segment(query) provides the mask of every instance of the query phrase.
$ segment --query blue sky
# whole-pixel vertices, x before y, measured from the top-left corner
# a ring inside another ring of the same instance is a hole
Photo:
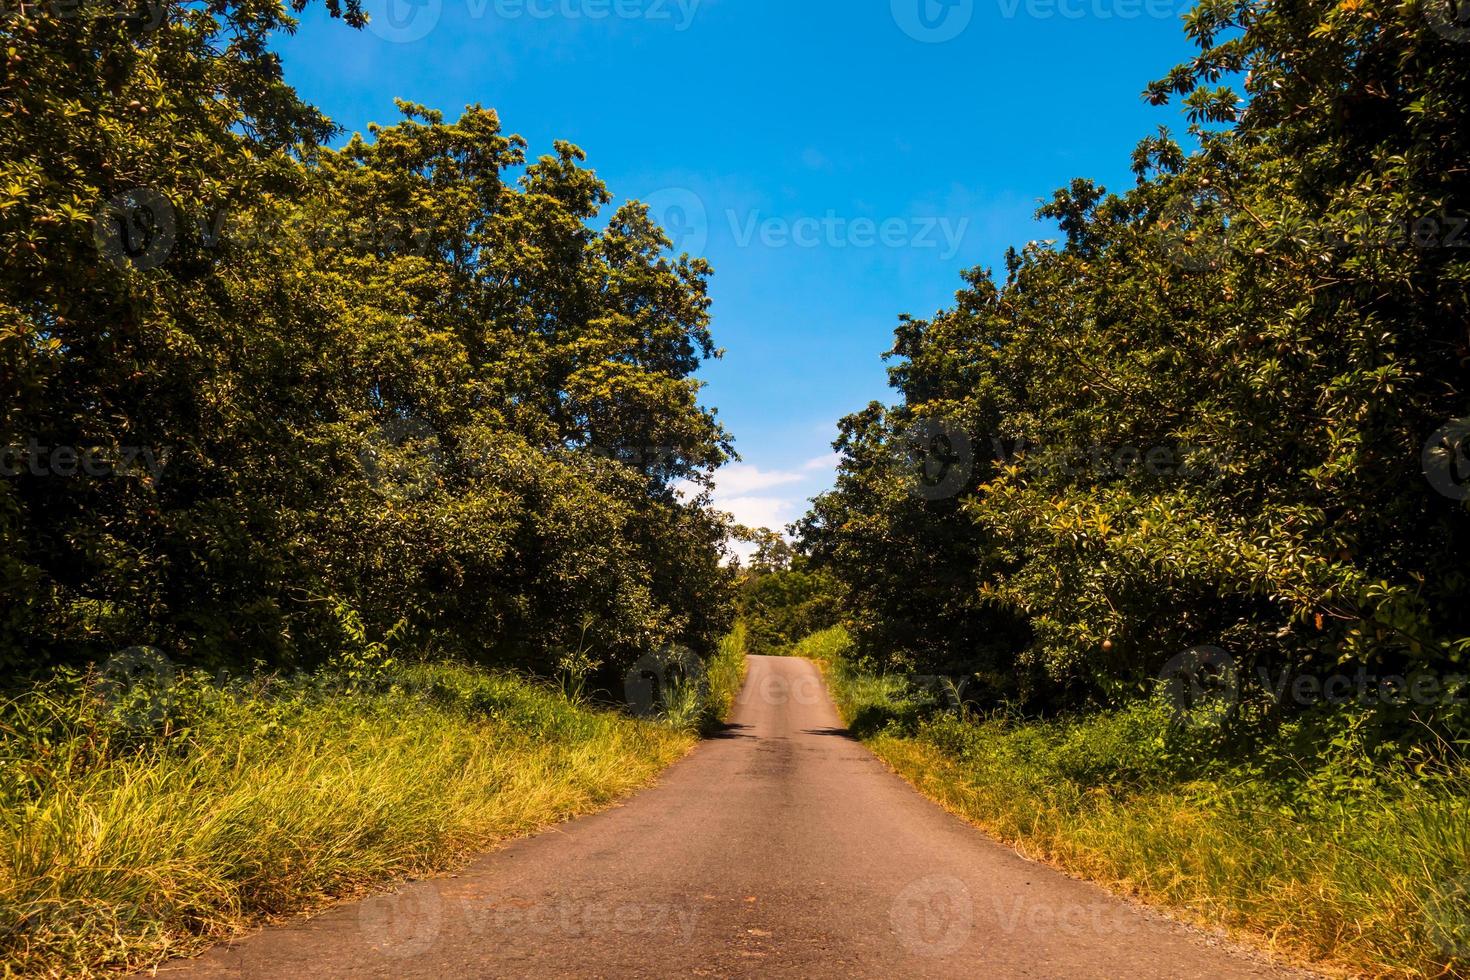
[[[717,407],[745,461],[720,472],[717,501],[747,523],[777,526],[795,518],[832,477],[831,445],[838,417],[889,395],[881,356],[900,312],[923,317],[950,303],[966,266],[1000,266],[1006,246],[1056,234],[1030,218],[1039,200],[1078,175],[1121,188],[1130,183],[1128,156],[1137,140],[1161,124],[1183,130],[1177,108],[1150,108],[1138,97],[1145,83],[1191,54],[1175,0],[367,0],[375,22],[359,33],[309,7],[298,33],[279,42],[288,80],[349,132],[396,121],[395,96],[428,105],[453,118],[470,102],[498,109],[506,130],[526,136],[532,156],[550,152],[554,138],[577,143],[617,198],[647,200],[682,246],[711,259],[714,335],[727,356],[703,370],[706,403]]]

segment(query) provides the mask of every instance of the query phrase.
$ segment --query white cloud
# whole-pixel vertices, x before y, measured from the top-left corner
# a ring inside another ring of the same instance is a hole
[[[778,470],[764,470],[757,466],[745,463],[733,463],[715,472],[716,496],[740,496],[782,485],[800,481],[805,478],[802,473]]]
[[[764,527],[779,531],[799,516],[803,498],[783,498],[764,496],[740,496],[726,497],[716,493],[713,506],[732,514],[738,522],[746,526],[756,528]]]
[[[765,469],[751,463],[734,463],[718,470],[713,474],[712,507],[730,514],[738,523],[751,528],[768,528],[783,534],[786,526],[796,520],[806,511],[809,497],[831,485],[832,475],[840,458],[837,453],[828,453],[807,460],[789,469]],[[754,552],[754,546],[741,542],[731,542],[732,548],[743,562]],[[692,496],[699,488],[686,483],[677,488],[687,497]]]

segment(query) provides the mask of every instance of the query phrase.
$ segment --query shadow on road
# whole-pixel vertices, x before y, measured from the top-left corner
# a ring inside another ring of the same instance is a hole
[[[705,737],[711,740],[744,738],[749,739],[756,738],[752,735],[743,734],[742,730],[750,728],[749,725],[725,723],[710,731]]]
[[[807,734],[823,736],[841,737],[853,741],[857,741],[856,736],[847,728],[820,728],[804,729],[802,734]]]

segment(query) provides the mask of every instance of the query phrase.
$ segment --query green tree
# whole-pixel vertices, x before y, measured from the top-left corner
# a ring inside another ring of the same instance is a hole
[[[502,135],[496,114],[473,106],[453,125],[428,108],[404,104],[405,121],[327,149],[335,127],[287,86],[268,39],[295,24],[279,4],[231,1],[207,6],[164,4],[153,21],[92,7],[24,6],[0,22],[10,53],[0,85],[9,120],[0,140],[0,377],[0,588],[0,664],[20,670],[105,658],[122,647],[150,643],[182,662],[306,666],[392,638],[401,643],[544,669],[562,646],[590,635],[613,666],[665,641],[710,649],[730,621],[733,572],[722,564],[727,525],[702,496],[686,501],[673,488],[684,480],[700,488],[733,451],[691,376],[712,348],[704,260],[668,255],[669,241],[636,203],[591,227],[610,195],[570,143],[527,165],[519,137]],[[82,450],[102,472],[81,474],[57,449]],[[328,0],[331,13],[360,26],[359,7]],[[120,466],[140,450],[147,465]]]
[[[1470,206],[1463,163],[1470,50],[1428,5],[1228,3],[1201,3],[1185,21],[1201,54],[1148,88],[1155,102],[1182,95],[1196,149],[1187,152],[1164,132],[1142,141],[1133,159],[1138,184],[1120,196],[1078,179],[1039,211],[1058,222],[1064,238],[1011,253],[1003,285],[972,271],[954,309],[898,327],[892,376],[902,402],[890,411],[876,406],[844,422],[839,482],[803,522],[803,546],[843,581],[860,642],[869,651],[913,652],[921,635],[938,641],[924,657],[1004,665],[1035,706],[1121,697],[1144,688],[1169,658],[1198,643],[1222,646],[1245,667],[1290,672],[1364,668],[1379,674],[1452,673],[1470,645],[1470,600],[1460,558],[1470,538],[1465,506],[1425,480],[1426,440],[1449,421],[1470,414],[1464,389],[1470,269],[1460,238]],[[972,480],[941,501],[915,500],[892,465],[916,419],[949,419],[974,446]],[[976,631],[1012,639],[1001,660],[971,654]],[[1463,723],[1455,708],[1439,704],[1441,720]],[[912,622],[915,610],[929,610],[928,628]]]

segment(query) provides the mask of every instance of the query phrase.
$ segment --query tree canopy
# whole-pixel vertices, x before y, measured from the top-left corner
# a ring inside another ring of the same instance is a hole
[[[1463,492],[1466,375],[1470,354],[1470,243],[1466,121],[1470,97],[1470,44],[1434,3],[1205,1],[1184,19],[1200,53],[1146,89],[1157,104],[1181,98],[1191,124],[1187,148],[1162,131],[1141,141],[1132,161],[1137,183],[1119,194],[1079,178],[1039,208],[1062,235],[1010,253],[1002,282],[984,268],[969,271],[952,307],[925,319],[902,317],[889,358],[897,405],[874,405],[842,421],[838,486],[818,499],[799,527],[804,549],[841,581],[861,652],[883,664],[973,671],[991,682],[990,696],[1042,708],[1111,701],[1142,689],[1178,652],[1204,643],[1226,649],[1246,675],[1364,669],[1381,675],[1453,674],[1470,648],[1470,588],[1463,569],[1470,525]],[[1450,697],[1439,716],[1464,726],[1470,715]]]
[[[0,448],[0,593],[0,663],[15,671],[104,658],[124,646],[155,645],[185,664],[305,666],[385,638],[491,662],[551,666],[565,646],[591,640],[614,663],[668,641],[710,650],[730,622],[734,573],[722,564],[727,520],[673,486],[702,486],[734,450],[692,376],[712,356],[705,260],[669,254],[670,241],[637,202],[601,217],[612,196],[571,143],[533,161],[492,111],[472,105],[452,124],[428,107],[400,104],[402,121],[331,146],[337,129],[289,87],[267,40],[295,23],[274,0],[122,7],[26,5],[0,19],[9,56],[0,83],[7,122],[0,136]],[[328,7],[353,27],[363,20],[356,0]]]

